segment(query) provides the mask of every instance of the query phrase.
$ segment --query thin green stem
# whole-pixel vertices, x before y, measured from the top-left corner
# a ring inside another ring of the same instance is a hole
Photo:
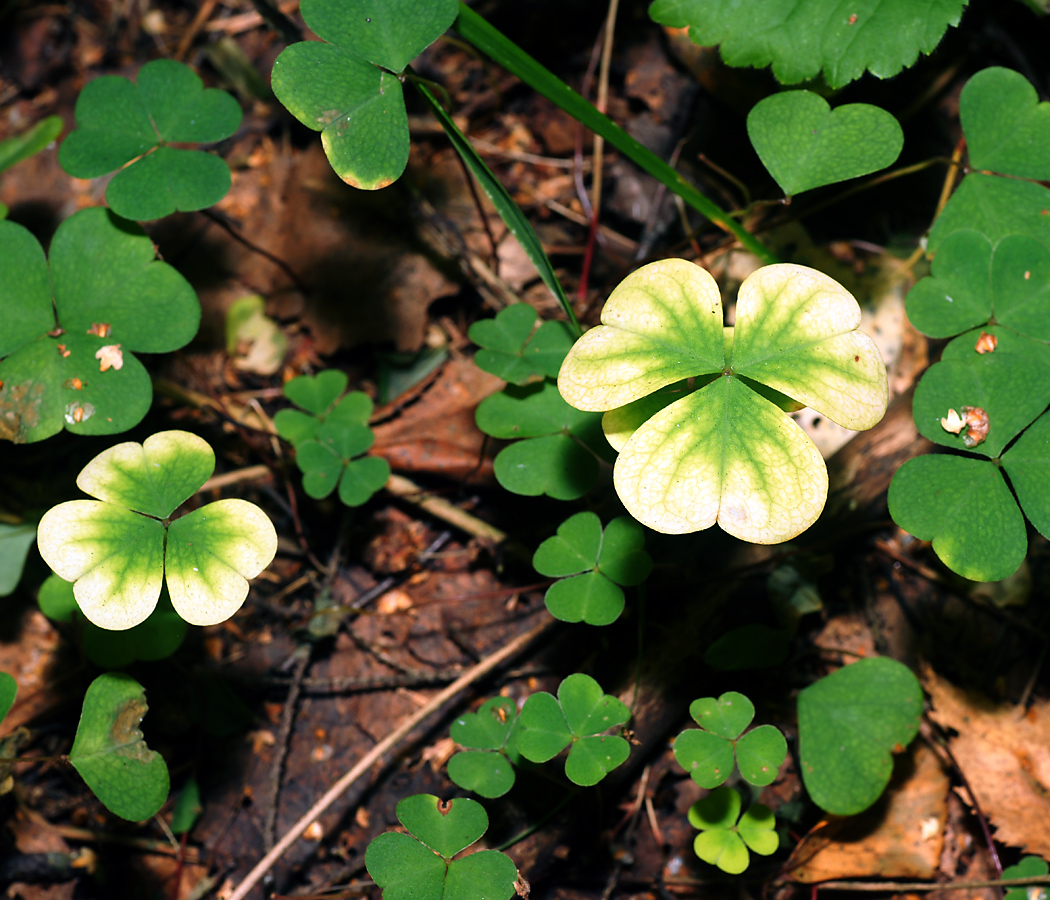
[[[560,79],[532,58],[461,1],[460,12],[454,26],[461,36],[527,84],[608,142],[716,225],[735,236],[742,245],[766,263],[778,262],[774,254],[759,240],[686,180],[666,162],[633,138]]]

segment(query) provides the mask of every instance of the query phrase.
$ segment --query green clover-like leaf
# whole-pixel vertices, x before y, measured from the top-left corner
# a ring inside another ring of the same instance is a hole
[[[489,750],[464,750],[456,753],[448,760],[447,772],[450,779],[459,786],[490,799],[501,797],[511,790],[516,780],[514,767],[504,754]]]
[[[718,524],[732,535],[761,544],[788,540],[810,526],[822,511],[828,489],[826,469],[817,449],[777,403],[802,402],[837,423],[856,429],[871,428],[885,413],[888,397],[885,369],[873,340],[856,331],[861,314],[855,299],[836,282],[815,270],[789,264],[770,265],[752,274],[740,288],[735,329],[723,328],[721,302],[714,280],[702,269],[683,260],[665,260],[639,269],[614,290],[602,312],[602,325],[585,334],[570,351],[559,375],[558,387],[566,401],[582,410],[616,410],[690,377],[703,376],[704,386],[673,401],[643,423],[621,444],[613,475],[617,492],[630,513],[644,524],[664,533],[687,533]],[[622,440],[631,416],[612,422],[617,444]]]
[[[453,862],[452,856],[479,840],[488,827],[488,818],[482,806],[475,801],[463,798],[443,802],[435,796],[426,794],[407,797],[398,803],[397,816],[411,834],[389,832],[381,835],[369,844],[365,857],[366,869],[383,892],[384,900],[476,900],[480,897],[507,900],[513,896],[517,870],[510,858],[498,851],[484,850]]]
[[[917,734],[923,706],[922,690],[914,674],[904,665],[887,657],[873,657],[845,666],[801,691],[798,698],[799,750],[803,780],[813,802],[833,815],[854,815],[873,805],[889,782],[893,767],[891,754],[906,747]]]
[[[849,104],[832,109],[824,98],[810,91],[786,91],[769,96],[754,106],[747,117],[748,135],[760,159],[785,194],[789,196],[818,187],[858,177],[888,167],[898,158],[903,145],[903,133],[897,120],[885,110],[868,104]]]
[[[514,763],[520,760],[516,740],[519,723],[518,709],[513,700],[505,697],[495,697],[485,702],[476,713],[465,713],[453,722],[450,732],[452,739],[467,749],[457,753],[449,759],[447,768],[449,776],[454,783],[488,798],[503,796],[512,788],[515,781]]]
[[[1043,413],[1001,457],[1002,467],[1008,476],[1021,506],[1029,520],[1044,537],[1050,536],[1050,413]]]
[[[39,441],[65,429],[78,434],[113,434],[137,425],[150,406],[153,392],[148,374],[132,352],[165,353],[187,344],[197,332],[201,311],[192,287],[170,266],[155,259],[153,243],[137,225],[119,219],[100,207],[76,213],[61,223],[51,242],[50,267],[38,242],[23,226],[0,220],[0,304],[8,318],[0,335],[0,437],[19,442]]]
[[[932,226],[927,244],[927,253],[938,253],[942,244],[951,234],[961,230],[970,230],[980,232],[993,244],[1010,235],[1024,235],[1035,239],[1050,249],[1050,216],[1046,212],[1050,207],[1050,190],[1035,182],[974,172],[967,175],[952,195]]]
[[[1033,856],[1026,856],[1021,859],[1019,863],[1004,869],[1002,873],[1002,879],[1027,878],[1046,876],[1050,871],[1050,866],[1045,859]],[[1003,900],[1028,900],[1031,895],[1027,887],[1016,887],[1005,891]]]
[[[565,323],[553,321],[545,322],[533,332],[537,316],[534,308],[522,302],[502,309],[494,319],[486,319],[476,322],[469,328],[468,336],[481,348],[475,355],[475,363],[481,368],[511,383],[523,384],[539,376],[556,377],[561,364],[573,341],[571,332]]]
[[[234,97],[218,89],[204,89],[200,78],[188,67],[173,60],[160,59],[147,63],[139,71],[136,84],[120,76],[103,76],[87,84],[78,98],[75,112],[77,128],[64,140],[59,152],[59,162],[68,173],[78,178],[94,178],[120,169],[107,186],[107,201],[116,214],[134,220],[153,220],[178,211],[198,210],[216,204],[228,192],[232,178],[224,160],[212,154],[172,147],[171,143],[212,143],[229,137],[240,125],[242,113]]]
[[[960,120],[966,137],[971,167],[1036,180],[1050,180],[1050,103],[1039,102],[1036,90],[1024,76],[1010,69],[993,67],[984,69],[973,76],[963,89],[959,103]]]
[[[324,416],[346,390],[349,377],[339,369],[327,369],[315,375],[305,375],[296,377],[285,383],[283,390],[286,397],[302,409],[317,416]]]
[[[779,838],[774,829],[775,821],[772,811],[762,804],[754,804],[740,817],[741,799],[736,791],[727,787],[718,787],[689,808],[688,817],[690,824],[701,831],[694,842],[694,850],[698,857],[730,874],[739,874],[746,870],[750,861],[748,848],[761,855],[771,855],[779,847]]]
[[[17,682],[11,675],[5,672],[0,672],[0,720],[1,722],[13,706],[17,695]]]
[[[740,4],[729,0],[656,0],[650,6],[650,16],[660,24],[673,27],[689,27],[690,38],[701,46],[721,45],[721,56],[729,66],[772,66],[774,77],[783,84],[793,84],[822,75],[831,87],[840,88],[868,71],[879,78],[888,78],[915,62],[920,53],[932,53],[949,26],[956,25],[968,0],[916,4],[911,0],[891,0],[853,8],[842,5],[838,0],[785,0],[757,5]]]
[[[168,769],[162,757],[147,747],[139,726],[147,710],[144,688],[132,678],[122,673],[106,673],[95,679],[86,692],[80,721],[68,759],[102,803],[114,814],[132,821],[142,821],[154,815],[166,801],[169,788]]]
[[[546,380],[522,386],[511,385],[503,391],[484,399],[477,408],[476,421],[480,429],[491,436],[503,439],[525,438],[501,450],[494,461],[495,474],[500,484],[513,492],[528,496],[546,495],[563,500],[577,499],[595,486],[599,475],[599,456],[608,452],[608,446],[601,432],[600,416],[574,408],[565,402],[553,380]]]
[[[712,697],[695,699],[690,706],[690,715],[702,728],[728,740],[735,740],[753,720],[755,712],[754,706],[747,697],[737,692],[727,692],[716,699]]]
[[[42,557],[61,578],[73,582],[77,603],[90,621],[101,628],[125,630],[145,621],[157,605],[162,583],[166,580],[172,604],[181,617],[195,625],[215,624],[228,618],[241,606],[248,592],[248,579],[257,576],[276,555],[277,535],[268,517],[255,505],[236,499],[215,501],[168,524],[172,511],[207,479],[215,463],[211,448],[198,436],[173,430],[151,436],[141,445],[131,442],[112,447],[91,461],[78,478],[78,486],[100,500],[78,500],[61,504],[46,513],[38,526],[38,544]]]

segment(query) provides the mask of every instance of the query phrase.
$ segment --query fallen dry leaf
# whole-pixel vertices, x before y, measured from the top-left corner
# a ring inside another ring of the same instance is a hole
[[[894,777],[887,791],[876,805],[861,815],[847,819],[833,819],[812,830],[795,848],[785,868],[791,879],[806,883],[851,877],[932,878],[937,872],[943,847],[943,835],[947,812],[948,778],[936,754],[926,744],[916,743],[907,756],[898,760]]]
[[[982,695],[955,687],[927,668],[923,674],[924,687],[931,697],[933,708],[930,716],[941,726],[959,732],[951,742],[952,752],[971,786],[983,812],[996,829],[995,838],[1003,843],[1040,856],[1050,856],[1050,832],[1045,825],[1050,819],[1050,704],[1038,701],[1026,713],[1010,704],[996,705]]]

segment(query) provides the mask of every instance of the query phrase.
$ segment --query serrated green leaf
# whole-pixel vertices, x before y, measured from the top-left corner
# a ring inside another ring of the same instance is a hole
[[[675,738],[673,749],[675,758],[685,771],[703,788],[714,788],[723,783],[733,771],[734,759],[734,751],[731,743],[718,735],[699,729],[686,729]]]
[[[971,167],[1036,180],[1050,180],[1050,103],[1040,103],[1036,90],[1024,76],[1010,69],[993,67],[984,69],[973,76],[963,89],[959,102],[960,120],[966,137]]]
[[[922,690],[914,674],[904,665],[887,657],[871,657],[844,667],[801,691],[798,697],[799,749],[803,781],[813,801],[824,810],[835,815],[854,815],[866,809],[876,801],[889,781],[893,767],[891,753],[908,745],[917,733],[923,706]]]
[[[273,90],[280,102],[305,126],[321,133],[322,143],[332,168],[344,182],[360,189],[375,190],[388,186],[402,174],[407,164],[409,145],[408,123],[401,83],[396,76],[378,69],[336,45],[316,42],[301,42],[285,48],[274,63],[271,79]]]
[[[744,734],[736,743],[735,748],[737,764],[744,780],[754,785],[763,786],[770,784],[776,779],[780,768],[786,758],[788,748],[783,734],[773,725],[761,725]]]
[[[772,66],[774,76],[782,83],[793,84],[823,75],[832,88],[842,87],[868,71],[879,78],[888,78],[914,63],[920,54],[932,52],[949,26],[957,25],[968,0],[946,0],[918,5],[910,0],[895,0],[846,8],[837,0],[775,0],[757,6],[743,5],[726,0],[658,0],[650,5],[650,16],[660,24],[673,27],[688,27],[691,40],[703,46],[720,44],[723,61],[732,66]]]
[[[513,787],[515,780],[514,768],[506,757],[501,753],[489,750],[466,750],[454,754],[449,760],[447,766],[448,776],[454,783],[483,797],[491,799],[503,796]]]
[[[747,117],[747,129],[750,140],[763,164],[787,196],[822,186],[851,179],[886,168],[896,160],[903,146],[903,133],[896,119],[886,111],[868,104],[848,104],[831,109],[825,98],[809,91],[787,91],[769,96],[754,106]]]
[[[1050,536],[1050,413],[1045,413],[1023,433],[1017,441],[1002,457],[1002,466],[1008,477],[1026,516],[1044,537]]]
[[[488,828],[488,817],[481,804],[468,798],[459,798],[443,802],[436,795],[418,794],[402,799],[397,806],[396,813],[399,820],[417,840],[447,860],[477,841]]]
[[[16,525],[0,522],[0,597],[9,595],[15,590],[21,578],[27,556],[36,539],[36,522],[29,521]]]
[[[121,673],[106,673],[95,679],[87,690],[80,721],[68,759],[102,803],[114,814],[132,821],[141,821],[154,815],[166,801],[169,788],[168,770],[163,758],[147,747],[139,726],[147,710],[144,689],[133,679]]]
[[[888,500],[891,516],[901,527],[921,540],[932,540],[935,554],[953,571],[974,581],[1002,580],[1015,572],[1024,558],[1028,544],[1024,520],[1000,472],[991,461],[967,457],[938,454],[921,456],[906,462],[896,473],[890,486]]]
[[[593,571],[559,580],[548,589],[545,595],[545,603],[551,615],[560,620],[572,623],[583,622],[595,626],[610,624],[618,619],[623,610],[625,603],[624,591],[602,574]]]
[[[9,168],[41,151],[58,138],[65,126],[61,117],[53,115],[42,119],[22,133],[0,141],[0,171]]]
[[[727,740],[735,740],[753,720],[755,712],[754,706],[746,696],[737,692],[726,692],[718,698],[709,697],[696,699],[691,704],[689,710],[692,717],[701,727]]]

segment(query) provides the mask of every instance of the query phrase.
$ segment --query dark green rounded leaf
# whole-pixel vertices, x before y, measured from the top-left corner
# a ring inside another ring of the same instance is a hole
[[[0,722],[6,716],[14,704],[17,694],[17,683],[11,675],[5,672],[0,672]]]
[[[304,442],[297,447],[296,456],[296,464],[304,474],[303,487],[308,495],[316,499],[322,499],[331,494],[336,488],[346,463],[330,449],[314,440]]]
[[[343,181],[360,189],[373,190],[387,186],[399,177],[407,165],[409,145],[408,126],[402,87],[397,77],[382,71],[334,45],[315,42],[301,42],[287,47],[275,61],[272,72],[272,87],[280,102],[305,126],[322,133],[322,143],[332,168]]]
[[[1007,236],[1018,234],[1034,238],[1050,249],[1050,190],[1036,183],[1014,178],[1006,178],[978,173],[971,173],[965,177],[935,221],[928,238],[927,253],[938,253],[942,243],[951,234],[960,230],[977,230],[994,244]]]
[[[299,407],[317,416],[323,416],[347,388],[348,380],[346,373],[336,369],[326,369],[315,375],[303,375],[292,379],[284,385],[285,396]]]
[[[449,863],[442,900],[508,900],[515,895],[515,885],[518,875],[516,867],[511,859],[504,853],[494,850],[483,850]]]
[[[742,804],[740,795],[730,787],[720,787],[712,791],[689,808],[687,815],[689,823],[695,828],[702,830],[727,829],[734,827],[739,817]]]
[[[374,403],[368,395],[360,391],[354,391],[348,393],[339,400],[331,410],[323,415],[326,423],[340,424],[345,427],[351,425],[366,426],[374,410]]]
[[[26,559],[36,539],[36,522],[30,521],[15,525],[0,522],[0,597],[9,595],[14,591],[20,581]]]
[[[533,762],[545,762],[558,754],[572,741],[573,736],[557,699],[547,692],[540,692],[529,696],[522,708],[520,718],[520,730],[518,734],[518,749],[525,758]]]
[[[210,207],[222,200],[231,187],[231,171],[223,159],[210,153],[164,146],[160,147],[116,174],[107,188],[106,199],[113,211],[126,218],[138,221],[150,221],[165,217],[177,211],[188,212]]]
[[[378,836],[367,847],[365,857],[365,865],[370,876],[381,889],[384,900],[442,900],[446,870],[446,861],[410,835],[394,832],[388,832]]]
[[[938,454],[921,456],[908,461],[897,471],[890,486],[888,500],[890,514],[899,526],[921,540],[930,540],[937,555],[950,569],[974,581],[1000,580],[1014,573],[1024,559],[1028,543],[1024,520],[999,470],[989,461],[966,457]]]
[[[163,758],[147,747],[139,726],[147,710],[144,688],[133,679],[121,673],[106,673],[95,679],[86,692],[80,721],[68,759],[102,803],[114,814],[132,821],[142,821],[154,815],[166,801],[169,788],[168,770]]]
[[[517,442],[501,450],[494,462],[495,475],[501,486],[515,493],[527,496],[547,495],[557,500],[575,500],[590,491],[598,481],[599,463],[592,453],[567,434],[554,434]]]
[[[1046,876],[1050,870],[1046,860],[1033,856],[1025,856],[1017,864],[1003,869],[1002,878],[1007,879]],[[1029,889],[1025,887],[1017,887],[1006,891],[1002,900],[1028,900],[1029,894]]]
[[[216,89],[205,89],[201,80],[190,68],[173,60],[159,59],[145,64],[138,73],[137,85],[157,132],[164,141],[175,142],[211,143],[222,140],[232,135],[241,124],[242,112],[237,102],[229,93]]]
[[[447,765],[447,771],[450,779],[459,786],[490,799],[503,796],[513,787],[515,780],[514,768],[506,757],[501,753],[489,750],[465,750],[457,753],[450,758]]]
[[[587,571],[595,566],[602,543],[602,529],[599,517],[591,512],[580,512],[558,525],[557,535],[542,541],[533,558],[533,565],[540,574],[552,577],[568,576]]]
[[[1036,90],[1024,76],[1010,69],[991,67],[983,70],[974,75],[965,86],[959,99],[959,112],[972,167],[1018,177],[1050,181],[1050,103],[1040,102]]]
[[[0,331],[0,358],[53,329],[55,325],[54,313],[51,307],[51,290],[44,252],[36,238],[23,226],[7,221],[0,221],[0,245],[5,249],[0,256],[0,305],[5,313],[4,326]]]
[[[69,134],[61,145],[58,156],[60,164],[67,173],[78,178],[94,178],[116,170],[156,145],[158,137],[140,93],[134,84],[122,76],[108,75],[92,80],[78,94],[75,110],[76,129]]]
[[[545,597],[546,606],[552,615],[559,620],[573,623],[582,622],[596,626],[611,624],[619,617],[626,603],[623,590],[599,572],[588,572],[560,580],[548,588]]]
[[[515,702],[508,697],[494,697],[482,704],[476,712],[463,714],[454,721],[450,729],[450,735],[454,741],[467,748],[483,750],[498,750],[505,746],[517,719],[518,712]]]
[[[741,737],[736,743],[735,747],[737,764],[744,779],[753,785],[764,786],[772,783],[776,778],[780,768],[787,756],[787,745],[783,735],[775,726],[762,724]]]
[[[390,466],[384,458],[369,456],[348,462],[339,481],[339,498],[344,505],[353,507],[362,505],[386,485],[391,473]]]
[[[873,657],[848,665],[804,689],[798,697],[799,750],[803,781],[813,801],[824,810],[835,815],[856,815],[871,806],[882,793],[892,774],[892,753],[906,747],[916,735],[921,717],[923,702],[922,690],[914,674],[905,665],[886,657]]]
[[[613,519],[605,526],[598,562],[599,571],[617,584],[628,586],[640,584],[648,577],[652,568],[651,556],[644,550],[645,534],[644,526],[629,516],[621,516]]]
[[[682,767],[701,787],[710,789],[722,784],[733,771],[734,755],[732,744],[724,738],[701,729],[688,729],[677,736],[674,741],[673,751],[675,758]]]
[[[903,133],[896,119],[882,108],[866,104],[849,104],[832,109],[824,98],[809,91],[800,90],[775,93],[756,104],[747,117],[748,135],[759,157],[776,182],[788,196],[807,190],[869,174],[891,165],[898,157],[903,145]]]
[[[906,303],[908,317],[914,326],[927,335],[934,337],[948,337],[987,322],[992,310],[991,286],[989,277],[993,245],[984,235],[972,230],[959,230],[947,237],[939,247],[931,266],[932,275],[919,280],[908,293]]]
[[[630,752],[630,745],[624,738],[613,735],[597,735],[584,737],[573,743],[566,761],[565,770],[566,777],[575,784],[582,786],[591,786],[598,783],[611,771],[626,761]]]
[[[488,817],[481,804],[468,798],[458,798],[444,802],[434,795],[420,794],[404,798],[397,804],[396,815],[408,831],[429,848],[447,860],[475,842],[484,834],[488,826]]]
[[[290,409],[282,409],[277,412],[273,419],[275,427],[279,435],[296,447],[303,442],[314,438],[321,423],[317,416]]]
[[[1050,413],[1045,413],[1024,432],[1014,445],[1002,457],[1002,466],[1010,480],[1022,508],[1030,521],[1044,537],[1050,537]]]
[[[592,735],[626,723],[630,717],[630,709],[615,697],[604,693],[597,681],[583,673],[575,673],[564,679],[558,689],[558,699],[568,725],[576,736]]]
[[[755,712],[754,706],[747,697],[737,692],[726,692],[718,698],[709,697],[696,699],[689,706],[690,715],[701,727],[728,740],[735,740],[753,720]]]
[[[374,64],[399,73],[417,56],[448,29],[456,17],[458,8],[456,0],[388,0],[381,4],[366,0],[304,0],[301,9],[303,17],[312,30],[322,38]]]

